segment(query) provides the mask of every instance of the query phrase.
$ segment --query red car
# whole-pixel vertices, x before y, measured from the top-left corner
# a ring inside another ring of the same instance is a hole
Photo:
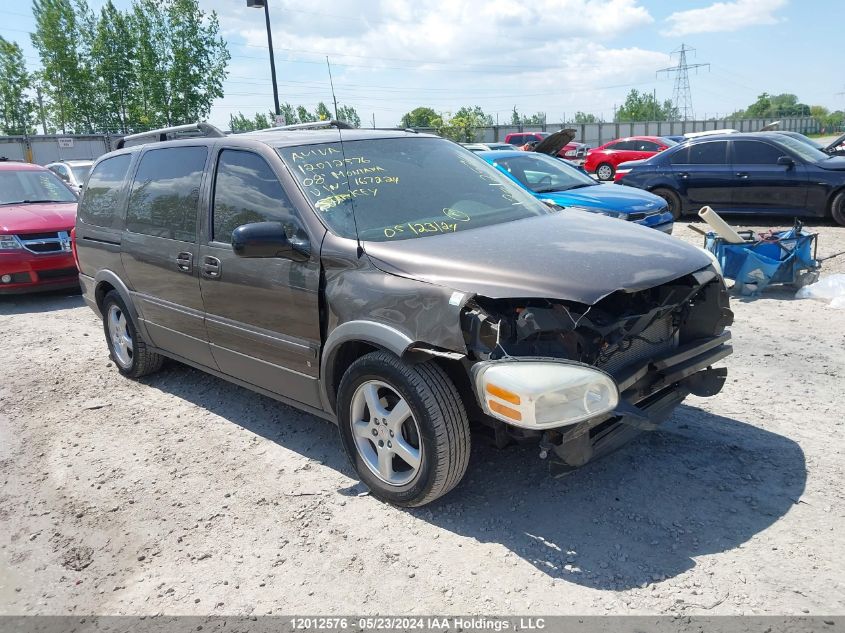
[[[551,135],[551,133],[543,132],[526,132],[522,133],[511,133],[506,135],[504,142],[510,144],[520,147],[529,142],[536,141],[540,141]],[[559,157],[573,162],[577,162],[579,148],[583,148],[586,153],[588,146],[585,144],[572,141],[565,145],[558,154]]]
[[[657,153],[677,144],[676,142],[662,137],[650,136],[635,136],[615,140],[588,151],[584,165],[585,169],[591,173],[595,173],[599,180],[606,181],[613,180],[618,165],[624,162],[649,158]]]
[[[0,164],[0,294],[78,287],[78,272],[72,255],[70,233],[75,223],[77,196],[55,174],[41,166],[3,160]]]

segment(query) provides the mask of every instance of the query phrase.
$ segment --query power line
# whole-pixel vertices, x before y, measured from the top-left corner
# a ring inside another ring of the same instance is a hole
[[[689,70],[704,67],[710,68],[710,63],[687,64],[686,52],[694,52],[695,49],[687,47],[683,43],[680,48],[672,51],[672,55],[678,55],[678,66],[657,70],[657,74],[664,73],[668,76],[675,73],[675,80],[673,92],[673,101],[675,108],[682,120],[694,120],[694,113],[689,82]]]

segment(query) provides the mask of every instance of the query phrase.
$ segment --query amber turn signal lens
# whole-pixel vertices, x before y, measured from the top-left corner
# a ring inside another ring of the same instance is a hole
[[[491,411],[494,411],[506,417],[517,421],[521,421],[522,417],[521,413],[518,411],[492,400],[488,400],[488,406]]]
[[[488,383],[486,386],[486,391],[492,395],[508,402],[519,405],[521,402],[519,395],[492,384]]]

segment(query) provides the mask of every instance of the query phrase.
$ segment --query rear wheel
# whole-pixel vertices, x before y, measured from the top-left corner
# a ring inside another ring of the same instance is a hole
[[[834,198],[831,205],[831,215],[835,222],[841,226],[845,226],[845,191],[841,191]]]
[[[163,363],[163,356],[150,351],[138,335],[134,324],[123,300],[117,291],[112,290],[104,297],[102,308],[104,328],[107,343],[111,357],[123,375],[134,378],[138,378],[159,370]]]
[[[339,428],[344,447],[360,478],[377,498],[402,506],[422,506],[449,492],[463,477],[468,463],[470,443],[469,427],[465,411],[456,388],[443,370],[431,361],[410,366],[386,351],[372,352],[355,361],[344,374],[339,387],[337,405]]]
[[[678,221],[682,215],[682,205],[680,197],[675,191],[667,188],[656,188],[651,190],[652,193],[664,199],[667,203],[668,209],[672,214],[673,218]]]
[[[596,169],[596,175],[599,180],[604,181],[609,181],[613,179],[615,173],[615,169],[611,164],[607,163],[601,163]]]

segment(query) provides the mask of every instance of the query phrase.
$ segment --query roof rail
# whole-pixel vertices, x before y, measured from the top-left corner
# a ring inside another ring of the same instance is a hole
[[[334,120],[323,120],[325,121],[310,122],[294,124],[282,126],[278,126],[256,130],[254,132],[282,131],[285,130],[312,129],[318,129],[332,127],[339,129],[355,129],[354,126],[342,121]]]
[[[200,132],[200,134],[190,135],[195,136],[216,138],[225,137],[225,133],[213,125],[206,123],[196,123],[157,129],[126,136],[117,141],[116,149],[123,149],[127,141],[132,141],[150,138],[152,142],[167,141],[169,135],[175,136],[187,132]]]

